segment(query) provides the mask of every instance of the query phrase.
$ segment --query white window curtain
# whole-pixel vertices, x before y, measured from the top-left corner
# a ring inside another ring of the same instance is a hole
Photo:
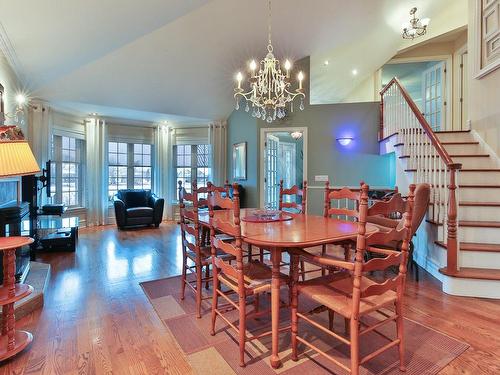
[[[176,201],[177,194],[175,188],[172,159],[173,151],[173,145],[175,142],[175,133],[171,126],[160,124],[155,131],[155,158],[154,181],[154,193],[160,197],[163,197],[165,201],[164,217],[168,219],[173,219],[173,205]]]
[[[212,174],[211,179],[214,184],[220,186],[225,183],[226,175],[226,161],[227,139],[227,134],[226,130],[227,125],[227,121],[217,121],[209,125],[209,142],[211,146],[211,172]]]
[[[107,184],[108,180],[106,167],[107,163],[106,142],[107,144],[106,136],[105,121],[98,118],[92,118],[86,122],[87,180],[88,185],[87,188],[88,199],[87,212],[87,226],[95,226],[107,224],[108,209],[107,190]]]
[[[51,137],[53,122],[53,110],[42,101],[33,101],[30,105],[28,127],[28,138],[33,152],[38,164],[41,168],[45,168],[45,163],[50,159]],[[40,206],[49,203],[45,193],[40,195],[40,201],[38,202]]]

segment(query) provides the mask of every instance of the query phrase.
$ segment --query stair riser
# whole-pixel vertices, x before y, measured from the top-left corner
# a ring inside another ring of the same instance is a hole
[[[499,234],[500,232],[500,228],[480,227],[460,227],[458,233],[459,231],[459,240],[462,242],[487,243],[496,244],[500,244],[500,238]],[[443,226],[440,226],[438,230],[439,239],[443,239]]]
[[[494,161],[492,157],[453,157],[453,162],[462,164],[462,168],[467,169],[484,168],[482,169],[491,168],[496,168],[497,166]]]
[[[485,171],[481,172],[459,172],[459,183],[466,184],[476,184],[493,185],[500,184],[500,172],[492,172]]]
[[[438,138],[441,142],[468,142],[475,141],[474,137],[472,136],[471,132],[466,132],[462,133],[436,133],[436,134]]]
[[[462,251],[460,253],[460,266],[463,267],[481,268],[492,269],[500,269],[500,253],[490,252],[463,251]]]
[[[500,207],[490,206],[460,206],[459,211],[459,216],[460,220],[473,221],[497,221],[500,217]],[[500,234],[500,228],[499,230],[499,236]]]
[[[479,144],[457,144],[455,145],[443,145],[448,153],[451,155],[463,155],[478,154],[483,153],[481,148]]]
[[[453,157],[453,162],[462,164],[462,168],[467,169],[491,169],[498,168],[493,159],[488,157]],[[411,169],[415,167],[415,161],[409,158],[401,158],[401,160],[405,169]],[[439,168],[439,164],[433,160],[429,162],[427,159],[423,161],[425,168],[430,165],[430,169]]]
[[[500,188],[460,188],[459,191],[459,197],[460,201],[468,201],[475,202],[473,201],[495,202],[500,202]]]
[[[460,206],[459,211],[459,220],[470,221],[497,221],[500,217],[500,207],[492,206]],[[444,219],[446,213],[443,205],[439,206],[436,206],[436,211],[434,214],[434,205],[430,205],[428,212],[428,217],[434,221],[442,222]],[[438,208],[442,208],[439,212]]]

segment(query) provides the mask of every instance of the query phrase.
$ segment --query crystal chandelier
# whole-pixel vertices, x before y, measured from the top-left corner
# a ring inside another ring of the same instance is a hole
[[[412,40],[418,37],[425,35],[427,30],[427,26],[429,25],[430,19],[428,18],[421,19],[421,20],[417,18],[415,14],[416,14],[417,8],[415,7],[411,9],[410,14],[412,17],[409,22],[403,25],[403,30],[402,35],[403,39],[410,39]]]
[[[283,65],[286,72],[284,75],[280,67],[280,62],[273,54],[273,47],[271,41],[271,1],[269,0],[268,31],[268,44],[267,48],[268,52],[265,58],[261,60],[259,66],[254,59],[249,64],[250,76],[248,89],[242,89],[242,82],[245,76],[239,71],[236,76],[237,86],[234,90],[234,97],[236,101],[235,110],[239,109],[241,99],[244,99],[245,111],[248,112],[252,109],[252,117],[261,118],[269,123],[277,118],[281,119],[285,117],[287,104],[290,103],[290,111],[293,112],[293,102],[295,98],[300,97],[300,110],[304,110],[304,102],[305,94],[302,85],[304,75],[302,71],[297,74],[298,88],[292,91],[290,80],[290,70],[292,66],[289,60],[286,60]]]

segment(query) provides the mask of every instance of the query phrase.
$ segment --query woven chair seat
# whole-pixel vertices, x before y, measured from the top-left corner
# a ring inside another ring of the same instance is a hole
[[[352,293],[353,289],[351,275],[347,272],[340,272],[330,275],[328,275],[303,282],[298,283],[298,290],[300,295],[307,295],[308,297],[347,318],[351,318],[352,308]],[[397,295],[395,291],[390,290],[380,295],[361,298],[359,314],[364,315],[379,309],[396,301]],[[363,290],[372,285],[376,283],[366,277],[362,277],[361,286]]]

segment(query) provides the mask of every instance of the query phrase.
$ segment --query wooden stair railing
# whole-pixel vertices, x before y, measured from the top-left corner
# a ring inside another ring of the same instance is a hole
[[[407,168],[414,171],[414,183],[429,183],[432,189],[431,194],[432,205],[429,213],[432,217],[432,221],[443,225],[442,240],[447,246],[447,265],[448,273],[458,272],[459,268],[458,259],[459,248],[458,223],[458,174],[463,165],[454,162],[413,100],[397,78],[393,78],[381,91],[379,140],[382,140],[392,136],[397,136],[397,144],[401,145],[403,155],[408,156]]]

